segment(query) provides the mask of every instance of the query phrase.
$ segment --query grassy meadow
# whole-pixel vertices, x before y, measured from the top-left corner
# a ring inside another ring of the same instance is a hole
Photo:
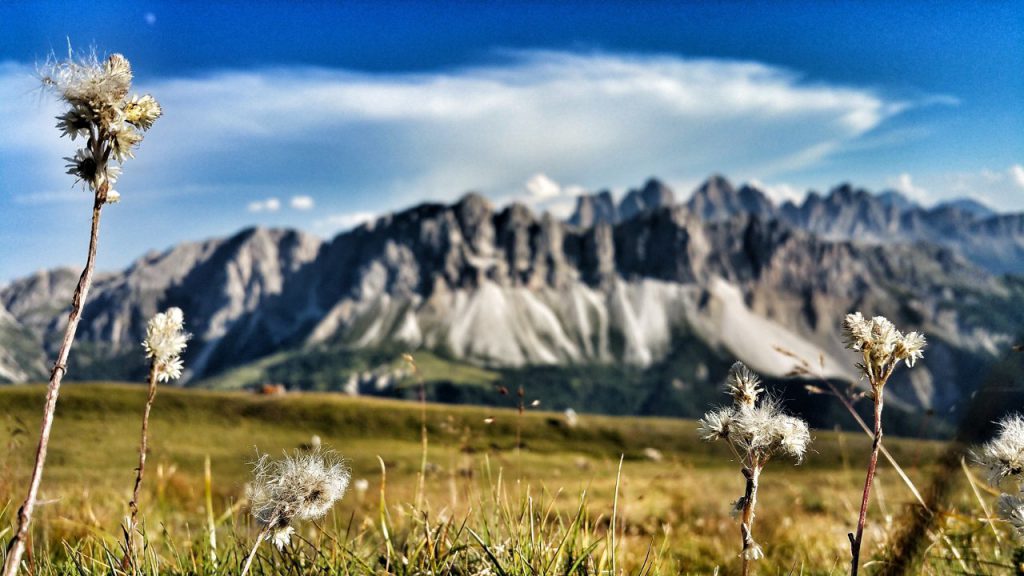
[[[700,442],[694,420],[581,416],[573,428],[560,413],[432,404],[425,407],[429,443],[424,464],[421,431],[423,408],[419,403],[312,393],[271,397],[242,392],[184,390],[167,387],[158,392],[150,427],[150,451],[140,508],[145,527],[145,568],[152,573],[234,574],[259,530],[246,514],[244,488],[257,450],[274,455],[309,444],[314,435],[345,456],[354,478],[346,497],[321,524],[303,523],[291,547],[281,552],[262,544],[253,574],[424,574],[738,574],[739,526],[729,515],[730,504],[742,495],[743,480],[725,444]],[[33,573],[118,573],[123,522],[134,476],[145,389],[133,385],[97,383],[66,385],[60,398],[31,544]],[[806,461],[797,467],[780,458],[763,472],[754,533],[767,555],[755,565],[759,574],[845,574],[850,548],[846,535],[855,525],[870,440],[863,434],[818,430]],[[1012,573],[1013,541],[1004,526],[990,527],[962,469],[944,480],[962,486],[927,550],[923,573]],[[1,388],[0,544],[8,539],[31,465],[44,386]],[[870,513],[865,551],[880,566],[892,531],[915,506],[912,494],[886,462],[882,462]],[[917,485],[925,487],[945,446],[937,442],[887,438],[885,443]],[[995,496],[978,485],[980,500],[990,506]],[[208,457],[211,473],[208,491],[203,468]],[[209,525],[215,525],[215,547],[211,545]]]

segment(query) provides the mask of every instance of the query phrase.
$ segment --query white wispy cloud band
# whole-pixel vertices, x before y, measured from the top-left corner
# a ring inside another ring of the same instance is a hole
[[[835,85],[804,77],[794,71],[760,63],[663,56],[531,51],[498,54],[490,63],[421,73],[370,73],[303,67],[213,71],[196,76],[141,80],[138,89],[158,96],[166,115],[146,138],[145,150],[120,179],[125,217],[138,208],[132,197],[148,198],[169,216],[184,217],[195,230],[216,230],[254,220],[317,228],[323,233],[360,221],[364,216],[430,199],[447,201],[473,188],[498,199],[518,198],[564,213],[582,188],[624,190],[653,174],[681,187],[718,170],[738,180],[797,181],[792,175],[874,138],[889,118],[914,105],[933,106],[932,99],[913,102],[891,98],[874,89]],[[24,207],[66,202],[71,186],[60,159],[73,151],[53,128],[56,104],[39,96],[31,64],[0,62],[0,193]],[[166,191],[202,189],[208,210],[195,212],[193,197],[176,205]],[[1,223],[45,227],[45,223],[13,222],[18,216],[13,214]],[[308,220],[314,197],[317,218]]]

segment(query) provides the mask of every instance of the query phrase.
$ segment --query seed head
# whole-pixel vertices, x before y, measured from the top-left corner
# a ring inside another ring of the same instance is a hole
[[[995,437],[981,447],[979,451],[974,454],[974,459],[987,469],[989,482],[994,486],[1000,484],[1005,478],[1024,474],[1024,418],[1018,413],[1005,418],[998,423],[999,431]]]
[[[734,405],[715,409],[708,412],[699,420],[698,435],[705,441],[724,439],[729,442],[741,453],[745,453],[750,460],[762,462],[777,454],[786,454],[801,462],[811,439],[806,421],[785,414],[776,399],[762,396],[759,403],[757,399],[761,391],[759,377],[738,361],[732,366],[727,382],[727,390],[734,398]]]
[[[913,367],[917,359],[922,358],[926,340],[924,336],[916,331],[903,335],[889,320],[882,316],[876,316],[867,321],[859,311],[845,316],[843,327],[844,338],[848,348],[862,352],[865,362],[857,364],[875,389],[882,387],[897,362],[904,361],[908,367]]]
[[[1020,495],[1001,494],[998,503],[998,508],[999,516],[1010,523],[1018,537],[1024,538],[1024,496]]]
[[[736,404],[741,405],[753,406],[756,402],[758,396],[762,389],[760,386],[760,378],[750,370],[741,362],[736,362],[731,366],[726,382],[726,386],[728,391],[733,397]]]
[[[729,431],[731,423],[734,417],[734,409],[730,407],[725,407],[707,412],[698,422],[698,433],[702,440],[711,441],[729,437]]]
[[[83,136],[87,144],[68,159],[68,173],[75,176],[98,194],[103,192],[105,201],[112,203],[120,198],[119,194],[112,194],[108,187],[116,180],[115,169],[108,161],[112,157],[120,163],[133,156],[133,149],[143,140],[143,132],[149,129],[162,113],[161,107],[151,95],[128,97],[133,79],[130,63],[121,54],[113,54],[101,63],[95,53],[79,58],[71,56],[61,61],[51,60],[39,72],[43,86],[52,89],[68,104],[69,109],[56,120],[62,136],[67,136],[73,140]]]
[[[268,538],[280,547],[282,542],[287,543],[292,530],[292,523],[297,520],[311,520],[323,517],[344,494],[350,481],[350,472],[333,452],[317,449],[304,453],[296,451],[292,456],[285,455],[284,459],[271,461],[267,455],[261,456],[254,465],[254,477],[247,490],[251,513],[258,522],[269,529]]]
[[[183,363],[179,356],[186,347],[189,336],[183,329],[183,313],[180,308],[172,307],[165,312],[156,314],[147,324],[147,333],[143,345],[146,352],[146,357],[152,360],[158,381],[165,382],[180,378],[183,368]]]
[[[738,447],[762,460],[777,454],[786,454],[801,462],[810,441],[809,428],[804,420],[784,414],[778,402],[772,399],[766,399],[756,407],[737,410],[732,425],[732,437]]]

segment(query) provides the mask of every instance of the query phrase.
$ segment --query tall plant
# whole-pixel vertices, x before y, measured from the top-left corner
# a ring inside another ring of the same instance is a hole
[[[851,545],[851,576],[857,575],[870,494],[877,466],[878,455],[882,438],[882,413],[884,405],[884,387],[901,360],[909,367],[913,367],[917,359],[923,357],[923,349],[926,343],[924,336],[916,332],[903,334],[886,318],[879,316],[867,320],[858,312],[846,316],[844,323],[844,334],[848,348],[861,352],[862,360],[856,366],[868,381],[873,402],[873,443],[863,491],[856,532],[848,534]]]
[[[95,54],[84,57],[49,62],[41,74],[43,85],[57,94],[69,107],[57,120],[61,135],[84,140],[84,146],[68,159],[67,173],[76,177],[94,197],[91,230],[86,263],[74,293],[67,325],[49,380],[35,461],[26,497],[17,515],[17,528],[9,544],[2,576],[15,576],[20,566],[42,477],[53,419],[62,379],[67,371],[67,362],[92,280],[98,243],[101,212],[105,205],[118,202],[121,195],[112,188],[121,172],[120,165],[128,158],[133,158],[133,150],[143,140],[143,135],[163,113],[154,97],[129,95],[133,77],[129,61],[121,54],[113,54],[101,63]]]
[[[727,391],[733,398],[733,405],[709,411],[699,422],[698,433],[704,441],[724,440],[730,447],[737,460],[742,466],[741,471],[745,481],[745,493],[733,504],[733,512],[740,520],[742,575],[747,576],[751,571],[751,562],[764,557],[763,548],[753,539],[753,525],[755,517],[760,474],[769,461],[776,455],[787,455],[801,463],[811,439],[808,427],[804,420],[783,413],[777,401],[765,395],[760,383],[760,378],[739,361],[730,370],[726,385]]]

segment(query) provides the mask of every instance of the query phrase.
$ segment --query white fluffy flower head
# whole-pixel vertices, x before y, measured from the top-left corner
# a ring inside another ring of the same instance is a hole
[[[846,316],[843,325],[844,338],[848,348],[861,352],[865,361],[857,365],[864,373],[875,388],[883,386],[897,363],[903,361],[909,367],[913,367],[917,360],[923,358],[923,350],[926,344],[925,336],[917,332],[911,332],[905,335],[895,328],[892,322],[882,316],[876,316],[867,321],[859,311]]]
[[[703,441],[712,441],[720,439],[728,439],[730,432],[730,426],[734,418],[734,409],[731,407],[724,407],[707,412],[698,422],[698,433]]]
[[[736,362],[730,369],[726,382],[727,391],[732,395],[736,403],[753,407],[762,389],[760,386],[760,378],[741,362]]]
[[[785,414],[777,401],[769,397],[761,396],[760,379],[742,363],[738,362],[731,367],[727,383],[727,392],[733,397],[734,405],[710,410],[699,421],[698,434],[704,441],[726,440],[751,461],[762,464],[776,454],[784,454],[792,457],[798,462],[802,461],[811,440],[808,427],[804,420]]]
[[[177,379],[181,376],[183,365],[180,355],[186,347],[189,336],[184,330],[184,322],[183,313],[180,308],[172,307],[165,312],[156,314],[147,324],[147,333],[143,345],[146,352],[146,357],[151,359],[158,380],[162,382]]]
[[[295,520],[311,520],[323,517],[345,493],[350,481],[350,472],[337,455],[329,451],[316,449],[307,453],[297,452],[280,460],[270,460],[267,455],[262,455],[254,464],[254,477],[247,490],[251,513],[258,522],[270,530],[269,534],[276,535],[289,528]]]
[[[293,526],[286,526],[282,528],[273,530],[264,537],[280,550],[283,550],[290,542],[291,535],[295,532]]]
[[[133,149],[142,141],[144,132],[150,129],[163,112],[159,104],[151,95],[129,97],[133,78],[130,62],[121,54],[113,54],[101,62],[94,52],[82,57],[70,55],[64,60],[51,59],[39,72],[43,86],[52,89],[68,104],[68,110],[56,118],[61,134],[75,140],[80,137],[86,140],[85,146],[77,151],[74,156],[65,158],[68,162],[68,173],[75,176],[95,192],[100,200],[113,204],[120,198],[120,194],[111,194],[109,189],[116,179],[115,168],[107,161],[112,157],[120,163],[133,156]]]
[[[999,431],[995,437],[983,446],[974,455],[976,461],[987,469],[989,482],[993,485],[999,485],[1006,477],[1019,477],[1024,476],[1024,418],[1018,413],[1005,418],[998,423]]]
[[[1018,537],[1024,538],[1024,496],[1020,495],[1001,494],[998,503],[998,512],[1000,517],[1010,523]]]

